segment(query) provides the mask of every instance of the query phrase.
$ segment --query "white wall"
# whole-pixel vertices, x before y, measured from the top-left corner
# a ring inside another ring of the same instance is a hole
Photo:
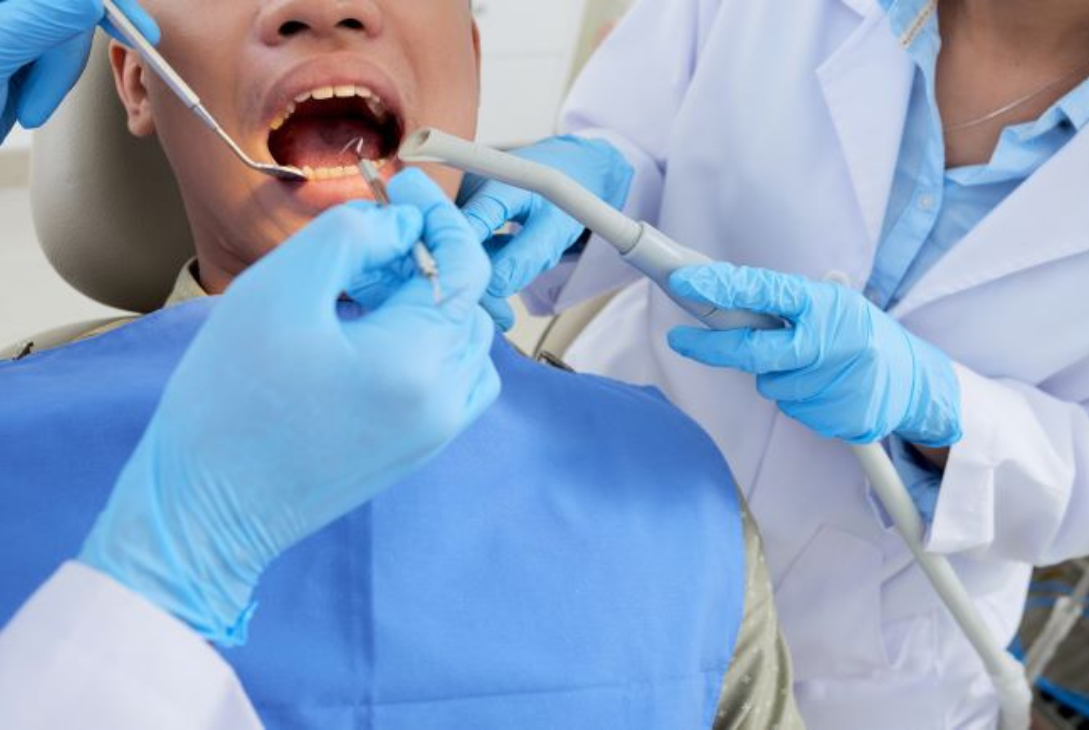
[[[482,101],[478,139],[490,145],[510,147],[548,136],[554,131],[556,118],[575,57],[587,1],[580,0],[474,0],[473,7],[481,35],[482,55]]]

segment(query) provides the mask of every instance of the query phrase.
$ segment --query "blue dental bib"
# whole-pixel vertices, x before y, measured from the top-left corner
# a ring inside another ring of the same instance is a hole
[[[653,392],[590,376],[578,376],[535,364],[498,338],[492,353],[504,385],[502,397],[481,419],[418,473],[284,554],[261,579],[247,646],[221,651],[240,677],[267,728],[320,730],[667,729],[710,727],[742,615],[745,572],[740,514],[731,477],[716,447],[694,424]],[[212,298],[171,307],[104,335],[0,366],[0,626],[61,563],[75,556],[147,423],[180,356],[215,304]]]

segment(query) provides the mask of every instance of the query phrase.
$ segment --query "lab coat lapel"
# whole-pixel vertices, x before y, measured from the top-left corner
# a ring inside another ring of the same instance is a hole
[[[879,8],[876,0],[840,0],[843,4],[849,7],[861,16],[866,16],[872,11]]]
[[[866,0],[842,0],[846,5],[866,14],[859,27],[817,70],[818,79],[843,152],[871,246],[875,248],[881,231],[901,142],[914,72],[914,65],[908,54],[901,48],[889,27],[885,14],[878,6]]]
[[[948,253],[944,255],[891,312],[895,316],[901,318],[931,302],[1030,268],[1089,251],[1089,131],[1083,130],[1061,151],[1027,180]]]

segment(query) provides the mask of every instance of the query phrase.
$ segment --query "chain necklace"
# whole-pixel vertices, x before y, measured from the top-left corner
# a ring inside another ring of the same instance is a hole
[[[985,115],[968,121],[943,127],[946,133],[960,131],[978,126],[1001,116],[1029,102],[1064,82],[1089,67],[1088,61],[1039,88]]]

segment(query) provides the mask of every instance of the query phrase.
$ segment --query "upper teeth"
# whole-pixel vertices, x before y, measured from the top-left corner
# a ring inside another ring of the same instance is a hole
[[[388,112],[381,99],[370,89],[362,86],[350,85],[337,85],[320,87],[298,94],[278,116],[271,121],[270,126],[273,131],[280,129],[289,118],[295,113],[297,106],[311,99],[320,100],[325,100],[336,97],[341,98],[358,97],[365,100],[369,109],[376,117],[381,118]]]

